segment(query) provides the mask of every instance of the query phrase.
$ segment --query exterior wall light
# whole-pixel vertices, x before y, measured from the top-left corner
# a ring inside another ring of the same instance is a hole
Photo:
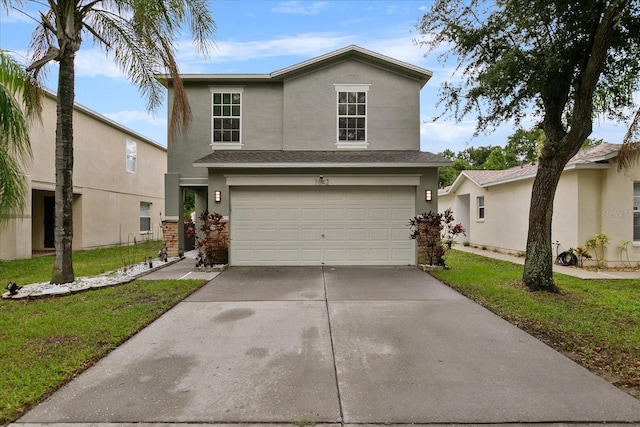
[[[432,201],[432,190],[425,190],[425,201],[430,202],[428,201]]]
[[[214,200],[216,203],[220,203],[221,201],[221,191],[218,190],[214,192]]]

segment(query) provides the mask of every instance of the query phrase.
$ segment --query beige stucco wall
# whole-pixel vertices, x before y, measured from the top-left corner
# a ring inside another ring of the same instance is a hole
[[[142,239],[139,229],[140,202],[151,203],[151,218],[153,237],[160,238],[161,213],[164,207],[164,177],[167,167],[166,149],[127,129],[82,107],[77,106],[74,113],[74,250],[118,244]],[[53,196],[55,188],[55,138],[56,100],[50,96],[45,96],[42,123],[34,123],[30,130],[33,158],[25,168],[29,177],[28,181],[32,190],[33,200],[22,219],[18,219],[0,230],[0,259],[29,258],[32,250],[44,249],[43,196]],[[126,139],[137,142],[137,173],[131,173],[126,171]]]
[[[632,242],[633,196],[633,181],[640,181],[640,168],[635,168],[629,171],[619,172],[614,161],[609,168],[597,169],[577,169],[564,171],[555,194],[551,242],[560,242],[559,251],[585,245],[586,240],[593,237],[598,233],[606,233],[611,240],[604,257],[608,265],[614,266],[627,261],[625,254],[618,249],[619,242],[630,241],[627,247],[630,262],[634,265],[640,261],[640,242]],[[453,193],[439,195],[439,211],[451,207],[457,221],[461,221],[467,230],[467,237],[458,237],[460,243],[467,241],[472,245],[513,252],[525,252],[531,191],[533,178],[482,188],[468,179],[464,179]],[[485,220],[477,220],[476,201],[478,196],[485,196]],[[464,202],[468,197],[469,203]]]
[[[626,260],[626,254],[622,253],[617,247],[621,242],[630,242],[627,246],[627,252],[632,263],[640,262],[640,241],[633,242],[633,182],[640,182],[640,165],[636,163],[633,168],[621,172],[617,172],[617,163],[613,162],[610,169],[603,173],[603,187],[600,214],[603,232],[609,234],[611,242],[607,252],[606,259],[614,261]]]

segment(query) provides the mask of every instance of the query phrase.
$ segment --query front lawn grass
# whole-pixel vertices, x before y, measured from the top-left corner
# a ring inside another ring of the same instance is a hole
[[[204,284],[198,280],[166,280],[150,281],[138,279],[130,283],[76,293],[65,296],[35,299],[11,300],[0,299],[0,424],[7,424],[112,350]],[[52,255],[28,260],[0,262],[0,279],[5,283],[10,279],[22,285],[46,281],[50,278],[53,261]],[[77,276],[97,274],[122,267],[121,250],[116,248],[77,252],[73,254],[74,268]],[[141,262],[145,252],[140,248],[136,248]]]
[[[640,284],[638,280],[585,280],[556,273],[553,278],[562,293],[530,292],[521,283],[523,267],[513,263],[455,250],[447,254],[447,264],[451,269],[430,272],[437,278],[512,323],[637,397],[640,395]]]

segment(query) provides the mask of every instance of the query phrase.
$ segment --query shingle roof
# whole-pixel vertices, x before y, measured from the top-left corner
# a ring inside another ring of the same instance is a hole
[[[466,176],[480,186],[488,186],[494,184],[532,177],[537,173],[538,163],[533,163],[515,167],[504,170],[466,170],[461,172]],[[602,144],[582,149],[567,163],[564,170],[592,165],[609,159],[617,156],[621,146],[620,144],[603,143]]]
[[[331,166],[344,167],[430,167],[447,166],[451,164],[450,160],[438,155],[429,152],[413,151],[306,151],[227,150],[223,151],[216,151],[194,162],[195,167],[241,168],[310,167],[314,166],[323,167]]]

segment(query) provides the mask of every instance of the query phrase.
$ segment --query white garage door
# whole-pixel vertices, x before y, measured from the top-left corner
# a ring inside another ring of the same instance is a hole
[[[255,187],[232,187],[231,194],[230,234],[230,261],[232,265],[399,265],[415,264],[415,243],[409,237],[408,221],[414,216],[415,192],[414,187],[280,187],[276,189]]]

